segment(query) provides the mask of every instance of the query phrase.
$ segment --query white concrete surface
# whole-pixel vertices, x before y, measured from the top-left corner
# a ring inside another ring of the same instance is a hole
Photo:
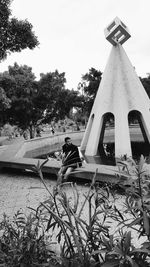
[[[107,63],[102,78],[91,112],[87,126],[81,145],[81,151],[86,157],[89,163],[97,162],[99,156],[99,147],[100,138],[103,134],[103,126],[104,116],[110,112],[114,117],[115,131],[115,159],[127,154],[128,157],[132,156],[131,143],[130,138],[128,118],[129,112],[134,111],[138,111],[148,140],[150,144],[150,100],[134,69],[131,63],[122,46],[119,43],[115,46],[113,46]]]

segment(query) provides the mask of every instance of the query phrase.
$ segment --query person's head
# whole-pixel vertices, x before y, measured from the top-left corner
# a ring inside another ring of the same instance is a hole
[[[66,137],[65,140],[65,144],[70,145],[71,143],[71,138],[70,137]]]

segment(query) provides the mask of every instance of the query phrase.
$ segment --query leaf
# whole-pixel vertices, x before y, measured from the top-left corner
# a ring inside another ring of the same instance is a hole
[[[49,229],[53,227],[53,231],[54,229],[57,224],[57,222],[53,222],[53,223],[49,225],[46,229],[46,231],[51,230]]]
[[[145,242],[142,244],[142,248],[150,248],[150,242]]]
[[[61,241],[61,239],[62,235],[61,237],[62,232],[60,231],[56,237],[59,244]]]
[[[134,260],[132,263],[132,267],[139,267],[139,266]]]
[[[150,250],[145,248],[140,248],[138,249],[139,248],[135,249],[131,252],[136,253],[138,252],[139,253],[149,254],[148,255],[150,254]]]
[[[40,161],[39,159],[36,167],[37,171],[41,170],[40,169]]]
[[[29,209],[33,210],[35,212],[38,210],[31,207],[26,207]]]
[[[27,223],[23,220],[17,220],[16,224],[25,224]]]
[[[40,169],[42,169],[45,164],[49,161],[49,158],[48,158],[45,160],[44,161],[40,166]]]
[[[143,211],[143,218],[144,228],[147,235],[149,235],[150,233],[149,219],[147,215],[146,211]]]
[[[112,252],[107,253],[110,255],[116,254],[122,256],[124,256],[123,251],[117,247],[115,247]]]
[[[120,261],[121,260],[117,260],[115,261],[107,262],[101,265],[103,267],[116,267],[120,265],[118,265]]]
[[[116,207],[115,205],[114,208],[116,212],[117,212],[119,216],[122,220],[123,222],[124,220],[124,218],[121,213]]]
[[[137,218],[134,220],[129,224],[128,223],[128,227],[131,227],[140,223],[142,219],[143,218]]]
[[[132,267],[139,267],[139,265],[132,259],[130,258],[132,257],[126,256],[126,258],[130,263]]]
[[[50,214],[50,217],[47,224],[46,231],[48,231],[49,230],[51,226],[51,222],[53,218],[52,214]]]
[[[141,154],[140,160],[138,166],[138,170],[140,174],[143,168],[143,166],[145,162],[144,156],[142,155]]]
[[[128,231],[130,232],[126,232],[128,233],[126,234],[124,243],[125,247],[125,252],[127,253],[131,245],[131,231]]]

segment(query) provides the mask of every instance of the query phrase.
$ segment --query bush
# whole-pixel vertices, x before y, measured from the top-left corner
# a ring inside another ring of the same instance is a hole
[[[51,258],[53,253],[49,250],[47,244],[50,244],[50,241],[48,237],[47,238],[40,222],[40,218],[32,214],[26,216],[22,212],[18,211],[11,222],[5,214],[0,226],[1,233],[0,244],[0,266],[17,267],[43,266],[51,266],[49,265],[45,265],[49,260]]]
[[[9,124],[5,124],[3,127],[1,134],[2,132],[2,136],[8,136],[10,138],[13,136],[14,132],[14,127]]]
[[[42,164],[39,163],[34,169],[39,175],[46,189],[49,193],[49,198],[38,206],[36,210],[32,209],[32,213],[27,217],[23,214],[19,212],[14,216],[14,220],[10,223],[5,215],[3,220],[0,225],[2,233],[0,240],[0,266],[21,266],[19,267],[33,266],[88,267],[96,266],[105,267],[150,267],[150,196],[149,191],[150,187],[149,178],[143,170],[145,161],[142,156],[138,165],[132,160],[132,175],[130,175],[125,185],[119,184],[125,192],[123,205],[119,207],[116,191],[106,184],[101,187],[95,182],[96,172],[86,194],[82,203],[80,196],[75,184],[70,183],[70,187],[72,191],[71,197],[68,197],[64,189],[64,184],[60,187],[57,194],[51,193],[43,178],[42,172],[42,168],[46,161]],[[60,254],[58,255],[50,250],[51,238],[55,234],[56,240],[60,246]],[[138,248],[133,242],[134,233],[140,242]],[[111,226],[115,221],[115,230],[112,232]],[[85,218],[85,209],[88,216]],[[127,165],[122,161],[122,165]],[[132,176],[134,169],[134,177]]]

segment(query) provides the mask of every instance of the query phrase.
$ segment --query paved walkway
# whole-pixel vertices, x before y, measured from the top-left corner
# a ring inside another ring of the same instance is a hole
[[[48,195],[46,191],[43,186],[42,182],[38,178],[30,177],[26,175],[18,174],[3,173],[1,174],[0,175],[0,219],[1,217],[4,212],[8,215],[12,217],[16,211],[20,209],[20,208],[25,212],[27,212],[29,206],[36,208],[39,202],[45,200],[45,199]],[[49,188],[50,188],[54,185],[55,181],[47,181]]]
[[[0,173],[0,220],[2,217],[3,213],[5,213],[11,217],[20,209],[26,213],[30,212],[29,211],[28,207],[37,208],[38,204],[42,201],[46,200],[49,196],[49,195],[42,182],[38,177],[28,174],[29,175],[24,174],[8,173],[4,172]],[[45,181],[50,191],[52,192],[53,188],[53,187],[56,183],[56,180],[53,180],[45,179]],[[79,190],[80,188],[81,194],[89,189],[81,185],[78,185]]]

